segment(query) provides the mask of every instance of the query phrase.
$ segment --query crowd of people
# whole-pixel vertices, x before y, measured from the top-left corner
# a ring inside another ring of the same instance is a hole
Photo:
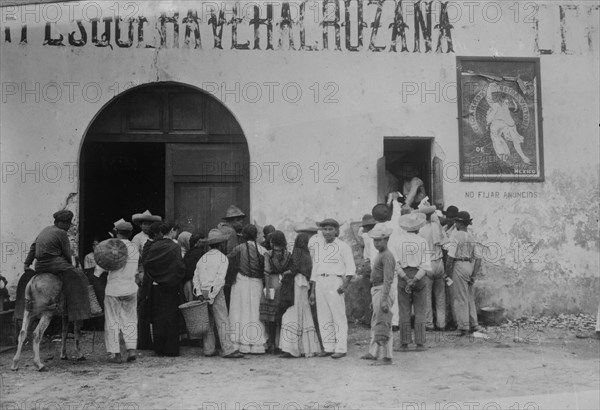
[[[346,317],[345,294],[350,283],[357,274],[370,276],[372,306],[371,339],[369,350],[362,358],[378,364],[392,363],[394,330],[400,333],[400,351],[408,351],[414,339],[417,351],[425,350],[426,330],[446,330],[447,316],[454,321],[461,335],[479,331],[472,287],[482,262],[468,227],[472,222],[469,213],[450,206],[445,211],[429,204],[427,196],[409,195],[410,201],[400,192],[391,192],[386,203],[377,204],[363,219],[358,235],[364,256],[357,267],[350,245],[339,238],[340,224],[331,217],[317,223],[296,226],[293,246],[289,246],[285,233],[269,225],[260,232],[254,224],[244,225],[246,214],[233,204],[228,208],[222,222],[207,234],[184,232],[148,211],[132,215],[133,224],[122,219],[114,223],[113,239],[94,244],[95,252],[85,257],[85,268],[95,268],[96,277],[108,270],[104,301],[106,348],[111,362],[122,362],[120,340],[122,336],[127,352],[126,361],[136,360],[138,350],[152,349],[160,356],[178,356],[180,343],[187,333],[178,307],[187,301],[200,300],[208,302],[210,329],[201,338],[204,355],[238,359],[246,354],[277,354],[285,358],[318,356],[339,359],[347,355],[348,322]],[[25,264],[27,268],[36,259],[36,270],[60,274],[64,280],[67,308],[70,319],[86,319],[89,315],[85,276],[72,265],[67,232],[74,215],[64,209],[54,214],[55,224],[44,229],[33,244]],[[124,259],[118,268],[102,268],[100,260]],[[134,223],[142,230],[131,238]],[[447,292],[451,303],[447,313]]]

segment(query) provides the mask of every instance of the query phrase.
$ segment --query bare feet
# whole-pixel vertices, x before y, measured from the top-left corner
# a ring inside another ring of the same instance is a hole
[[[371,363],[370,366],[379,366],[388,365],[392,365],[393,363],[391,358],[383,358],[382,361],[378,362]]]
[[[129,362],[135,361],[137,357],[136,350],[134,349],[129,349],[128,351],[128,355],[126,361]]]
[[[119,353],[115,354],[111,354],[108,359],[108,362],[111,363],[115,363],[119,364],[123,362],[122,361],[121,354]]]

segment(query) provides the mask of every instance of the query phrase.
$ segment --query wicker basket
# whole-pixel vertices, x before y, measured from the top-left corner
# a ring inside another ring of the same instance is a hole
[[[208,302],[204,301],[191,301],[179,306],[179,307],[184,317],[187,329],[191,336],[196,337],[204,336],[209,330],[210,324],[208,310]]]
[[[126,245],[121,240],[114,238],[100,242],[96,247],[94,251],[94,258],[97,264],[102,268],[108,271],[113,271],[121,269],[126,265],[128,256],[128,250]]]

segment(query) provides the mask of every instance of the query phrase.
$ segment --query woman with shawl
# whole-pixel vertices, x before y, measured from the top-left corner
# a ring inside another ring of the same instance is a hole
[[[154,235],[154,241],[146,245],[143,252],[142,259],[146,280],[150,281],[151,285],[147,285],[150,289],[150,310],[154,351],[159,356],[179,356],[179,306],[181,299],[180,292],[185,272],[185,268],[181,254],[181,247],[167,236],[171,229],[169,224],[162,222],[152,224],[151,230]]]
[[[291,254],[287,249],[287,243],[285,235],[282,231],[275,231],[270,234],[269,239],[272,249],[265,254],[265,266],[264,270],[265,284],[265,288],[260,306],[260,320],[264,323],[267,330],[268,339],[267,344],[267,352],[272,354],[276,353],[277,339],[281,323],[281,317],[283,312],[280,311],[279,298],[281,280],[286,273],[290,273],[289,268],[291,264]]]
[[[177,240],[178,245],[180,246],[181,250],[182,257],[184,257],[186,253],[190,250],[191,246],[190,245],[190,240],[192,235],[193,234],[187,231],[183,231],[178,235]]]
[[[258,354],[265,354],[265,328],[259,318],[260,312],[260,303],[263,292],[264,266],[264,254],[267,250],[256,243],[257,229],[255,225],[248,225],[241,231],[244,242],[236,246],[228,255],[229,261],[237,266],[237,273],[235,281],[231,288],[229,312],[230,325],[232,329],[231,338],[235,348],[241,353]]]
[[[291,272],[285,275],[282,282],[280,302],[283,307],[289,306],[282,317],[280,342],[279,346],[284,353],[279,357],[288,358],[304,356],[308,358],[321,352],[320,345],[312,317],[308,296],[309,283],[312,267],[312,259],[308,247],[309,236],[305,233],[300,233],[296,238],[292,255]]]

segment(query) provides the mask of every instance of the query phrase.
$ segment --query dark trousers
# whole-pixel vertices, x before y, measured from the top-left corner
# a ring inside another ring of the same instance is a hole
[[[178,307],[180,303],[178,288],[174,288],[161,285],[152,285],[151,290],[151,317],[153,340],[154,350],[157,355],[162,356],[179,356],[179,312]]]
[[[399,279],[398,288],[399,318],[400,336],[400,344],[408,344],[412,342],[411,319],[412,310],[414,307],[415,321],[414,327],[415,335],[415,344],[425,344],[426,338],[426,316],[427,298],[424,287],[420,290],[408,294],[405,290],[406,282]]]
[[[75,321],[88,319],[91,315],[90,310],[88,287],[88,280],[84,273],[78,269],[72,268],[56,274],[62,278],[64,294],[69,321]]]
[[[151,300],[151,280],[148,278],[144,278],[144,283],[139,287],[137,300],[138,306],[138,324],[137,331],[138,329],[137,348],[139,350],[153,350],[152,334],[151,333],[150,320],[152,307]]]

